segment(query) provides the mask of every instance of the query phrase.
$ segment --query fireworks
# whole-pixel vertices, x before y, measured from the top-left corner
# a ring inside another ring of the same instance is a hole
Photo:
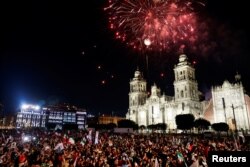
[[[109,6],[105,9],[109,14],[109,26],[115,33],[115,37],[133,48],[141,50],[146,48],[150,50],[165,50],[173,47],[185,45],[194,43],[197,39],[196,31],[197,29],[197,20],[195,11],[196,5],[200,6],[204,5],[202,3],[192,0],[109,0]]]

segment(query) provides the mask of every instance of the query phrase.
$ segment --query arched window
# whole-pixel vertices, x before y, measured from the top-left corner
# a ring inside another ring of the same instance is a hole
[[[185,91],[181,90],[181,98],[185,97],[184,96],[184,92]]]

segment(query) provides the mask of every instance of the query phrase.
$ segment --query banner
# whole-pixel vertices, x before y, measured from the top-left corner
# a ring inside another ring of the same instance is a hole
[[[98,141],[99,131],[96,131],[95,138],[95,144],[98,144]]]

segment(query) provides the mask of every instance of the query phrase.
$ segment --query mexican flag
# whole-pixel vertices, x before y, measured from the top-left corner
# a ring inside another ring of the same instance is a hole
[[[179,161],[183,161],[184,162],[186,167],[188,167],[185,161],[184,157],[181,152],[177,152],[177,156]]]

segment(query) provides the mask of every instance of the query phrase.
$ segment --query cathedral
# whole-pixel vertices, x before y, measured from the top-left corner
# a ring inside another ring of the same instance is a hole
[[[186,55],[183,54],[179,56],[179,61],[177,65],[175,65],[174,70],[175,79],[173,84],[174,86],[174,96],[168,96],[164,94],[162,95],[160,89],[154,84],[151,88],[150,96],[148,96],[147,83],[139,69],[136,70],[133,77],[130,82],[129,105],[128,113],[126,114],[126,118],[135,121],[139,126],[142,125],[146,126],[159,123],[166,123],[168,129],[176,129],[175,119],[176,115],[183,114],[193,114],[196,119],[201,117],[210,121],[211,123],[224,122],[228,123],[231,129],[249,129],[249,111],[248,107],[250,103],[250,98],[244,94],[242,83],[240,81],[240,76],[237,74],[237,82],[231,85],[227,80],[222,86],[214,87],[212,89],[212,99],[207,101],[201,101],[199,97],[202,93],[198,89],[198,84],[195,77],[195,69],[189,61]]]

